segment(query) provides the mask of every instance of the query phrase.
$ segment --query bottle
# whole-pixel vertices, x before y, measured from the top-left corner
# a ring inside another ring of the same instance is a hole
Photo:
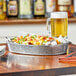
[[[51,12],[55,11],[56,3],[56,1],[54,0],[46,0],[46,17],[50,17],[50,12]]]
[[[74,12],[73,16],[76,17],[76,0],[73,0],[74,8]]]
[[[56,0],[56,11],[67,12],[68,12],[68,17],[71,17],[72,15],[71,10],[72,0]]]
[[[34,2],[33,1],[34,5],[34,17],[41,17],[39,18],[44,17],[45,17],[45,8],[46,8],[45,4],[45,0],[33,0]]]
[[[3,11],[5,18],[6,16],[6,0],[3,0]]]
[[[32,11],[33,7],[32,9],[33,5],[32,3],[34,2],[31,0],[19,0],[19,13],[18,17],[21,18],[33,18],[33,9]]]
[[[5,16],[3,10],[3,0],[0,0],[0,20],[4,20],[5,18]]]
[[[17,17],[18,15],[18,0],[7,0],[7,17],[11,18],[12,17]]]

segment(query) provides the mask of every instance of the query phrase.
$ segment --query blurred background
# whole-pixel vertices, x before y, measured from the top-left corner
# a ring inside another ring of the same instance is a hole
[[[46,24],[47,18],[51,17],[50,16],[50,12],[58,11],[63,12],[61,11],[69,13],[68,14],[68,22],[69,20],[68,27],[68,35],[69,41],[70,41],[75,44],[76,44],[76,35],[75,37],[76,29],[76,0],[0,0],[0,43],[6,43],[6,37],[5,39],[6,35],[8,37],[15,36],[19,33],[17,32],[24,31],[25,33],[28,32],[36,32],[43,33],[47,32],[46,28]]]

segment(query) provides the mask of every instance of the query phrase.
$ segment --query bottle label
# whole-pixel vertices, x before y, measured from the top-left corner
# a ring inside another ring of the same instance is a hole
[[[1,0],[0,3],[0,14],[3,14],[3,4]]]
[[[54,11],[55,7],[55,0],[46,0],[46,12],[50,12]]]
[[[67,11],[68,9],[69,8],[65,6],[63,7],[64,6],[59,6],[59,11]]]
[[[71,0],[58,0],[58,5],[71,5]]]
[[[17,15],[18,14],[17,5],[17,1],[9,1],[8,8],[8,14],[11,15]]]
[[[64,6],[59,6],[59,11],[67,11],[67,12],[71,11],[71,8],[66,6],[62,7]]]
[[[35,15],[44,15],[45,13],[44,2],[41,0],[37,2],[36,1],[34,7],[35,9],[34,8]]]
[[[31,5],[31,0],[20,0],[19,5],[20,9],[19,7],[19,14],[22,15],[31,15],[32,14]]]

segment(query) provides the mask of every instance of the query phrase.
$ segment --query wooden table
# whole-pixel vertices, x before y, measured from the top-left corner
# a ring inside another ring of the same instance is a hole
[[[7,51],[7,53],[3,56],[0,58],[0,76],[53,76],[62,75],[71,74],[75,74],[76,72],[76,63],[63,63],[59,62],[59,57],[62,55],[56,56],[41,56],[27,55],[14,54]],[[70,45],[71,49],[74,50],[76,49],[76,46]]]

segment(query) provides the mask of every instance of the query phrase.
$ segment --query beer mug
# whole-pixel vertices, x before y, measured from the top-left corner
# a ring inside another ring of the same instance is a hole
[[[58,36],[67,37],[67,33],[68,21],[68,16],[67,12],[53,12],[50,14],[50,18],[47,19],[47,29],[50,35],[50,36],[55,37],[60,37]]]

